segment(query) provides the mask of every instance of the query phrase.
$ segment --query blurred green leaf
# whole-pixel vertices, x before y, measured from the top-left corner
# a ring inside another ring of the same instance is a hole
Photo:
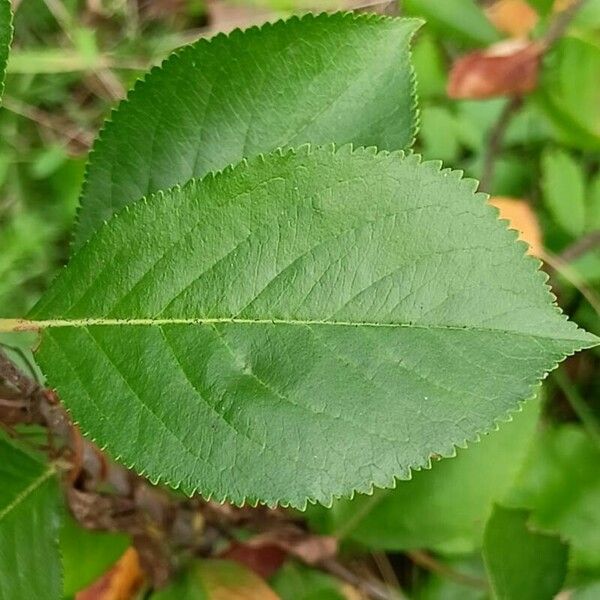
[[[50,145],[43,149],[34,159],[33,163],[31,165],[31,174],[34,179],[43,179],[48,177],[57,171],[65,162],[69,158],[62,146]]]
[[[600,580],[580,587],[574,590],[570,596],[570,600],[598,600],[600,597]]]
[[[538,105],[529,99],[526,99],[521,107],[511,119],[505,132],[504,141],[504,146],[527,146],[527,154],[533,159],[537,153],[538,146],[546,142],[552,138],[552,130]]]
[[[20,447],[0,430],[0,600],[58,600],[61,596],[61,569],[58,545],[58,533],[60,518],[58,482],[53,468],[42,462],[39,458]]]
[[[210,600],[203,585],[201,577],[193,566],[185,569],[169,583],[166,587],[151,594],[150,600]]]
[[[441,160],[448,164],[452,165],[457,159],[460,149],[456,119],[449,109],[437,106],[430,106],[422,109],[421,116],[421,125],[419,139],[421,146],[421,153],[425,159],[432,159]]]
[[[551,149],[543,153],[541,160],[541,185],[545,204],[556,223],[573,236],[577,237],[582,234],[585,228],[585,179],[583,171],[579,164],[565,151],[558,149]]]
[[[538,418],[539,400],[533,400],[526,403],[521,413],[515,414],[512,422],[501,424],[499,431],[491,433],[466,449],[458,449],[456,458],[446,459],[434,463],[432,471],[414,471],[412,481],[398,482],[395,490],[378,490],[371,496],[360,495],[351,500],[339,500],[328,510],[316,507],[309,508],[309,516],[315,525],[326,532],[349,538],[374,549],[401,550],[427,547],[452,552],[469,552],[479,544],[484,525],[494,501],[501,500],[511,486],[528,448]]]
[[[573,20],[572,26],[578,33],[582,31],[586,32],[590,30],[596,37],[600,26],[600,0],[586,0],[576,14]]]
[[[581,280],[588,284],[595,284],[600,283],[600,252],[590,251],[578,257],[574,260],[570,262],[570,267],[579,275]],[[559,279],[563,285],[568,283],[559,273]]]
[[[546,57],[538,90],[535,96],[540,106],[552,123],[559,140],[577,148],[596,150],[600,149],[600,45],[582,39],[569,37],[561,40],[555,45]]]
[[[418,37],[414,45],[412,53],[412,61],[416,76],[418,95],[421,101],[431,98],[440,97],[445,97],[446,92],[447,70],[441,50],[436,40],[431,35],[421,34]]]
[[[36,332],[2,332],[0,335],[0,345],[9,358],[18,368],[31,377],[39,382],[43,382],[43,376],[33,357],[32,349],[38,342],[38,336]]]
[[[564,581],[567,569],[568,546],[556,536],[532,531],[527,524],[528,515],[527,511],[506,508],[496,505],[485,528],[483,554],[493,592],[493,597],[498,600],[552,600],[560,590]]]
[[[270,582],[273,589],[279,596],[281,600],[346,600],[341,591],[339,582],[325,573],[297,564],[289,562],[279,569]]]
[[[3,315],[21,316],[36,298],[38,294],[31,294],[27,286],[28,282],[37,277],[42,276],[51,270],[50,263],[52,234],[54,230],[51,224],[45,221],[34,212],[24,212],[17,215],[2,226],[0,238],[0,303]]]
[[[100,59],[97,44],[95,30],[87,27],[76,27],[71,33],[71,37],[77,53],[89,64],[93,64]]]
[[[546,16],[551,12],[555,2],[555,0],[527,0],[528,4],[529,4],[542,16]]]
[[[62,556],[64,573],[63,584],[63,592],[66,597],[70,597],[93,582],[110,568],[120,557],[130,544],[130,539],[126,535],[114,533],[90,531],[82,528],[69,516],[63,520],[62,528],[60,534],[60,548]]]
[[[504,99],[490,99],[488,100],[467,100],[455,102],[458,125],[458,129],[461,140],[466,147],[476,152],[482,151],[487,142],[489,132],[497,121],[501,113],[506,102]]]
[[[529,193],[536,174],[532,164],[533,157],[529,155],[522,157],[516,153],[504,152],[494,162],[493,176],[489,188],[490,192],[495,196],[503,196],[521,199]],[[464,163],[465,172],[468,176],[476,178],[482,175],[484,154],[477,154],[474,161]]]
[[[402,0],[401,5],[405,15],[424,17],[427,22],[427,30],[434,30],[443,40],[450,38],[474,46],[487,46],[499,40],[501,36],[487,18],[482,10],[474,0]]]
[[[590,231],[600,229],[600,172],[589,182],[587,197],[588,197],[586,219],[587,227]]]
[[[415,591],[411,590],[411,597],[415,600],[489,600],[489,592],[485,587],[487,577],[479,551],[477,554],[466,557],[453,558],[449,557],[436,557],[439,563],[456,573],[481,581],[482,585],[478,587],[449,579],[445,574],[431,572],[423,583]]]
[[[571,561],[575,569],[587,570],[600,568],[600,478],[597,473],[600,462],[600,450],[580,427],[573,425],[564,425],[550,428],[539,433],[535,442],[506,504],[532,510],[531,524],[542,529],[556,532],[568,540],[571,546]]]

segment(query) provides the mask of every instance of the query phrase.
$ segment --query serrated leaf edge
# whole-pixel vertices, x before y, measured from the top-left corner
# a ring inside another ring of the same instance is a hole
[[[89,183],[89,174],[95,155],[103,150],[106,133],[114,126],[114,119],[123,107],[133,102],[146,86],[151,78],[173,64],[184,59],[185,54],[196,51],[203,46],[208,46],[217,41],[242,36],[255,36],[266,30],[290,26],[295,26],[308,21],[321,21],[338,19],[341,23],[349,21],[380,22],[393,22],[414,23],[414,28],[407,40],[408,66],[412,91],[411,96],[414,119],[412,123],[411,140],[407,145],[408,149],[415,143],[420,123],[416,71],[410,59],[412,55],[411,44],[415,33],[425,22],[421,19],[410,17],[398,17],[374,13],[350,11],[337,11],[332,13],[326,12],[315,14],[310,12],[303,15],[296,15],[267,22],[244,29],[238,27],[230,32],[219,32],[211,37],[202,37],[171,52],[160,64],[153,67],[136,80],[126,97],[112,110],[102,126],[87,159],[81,191],[75,217],[75,221],[70,243],[71,253],[79,249],[89,241],[91,235],[81,244],[76,245],[76,235],[80,219],[80,214]]]
[[[383,158],[394,157],[415,162],[434,171],[459,181],[466,191],[470,192],[474,200],[484,202],[487,208],[506,229],[521,250],[523,260],[532,261],[535,276],[544,287],[558,316],[568,322],[567,317],[559,307],[548,283],[549,276],[541,270],[543,262],[527,253],[527,244],[518,240],[518,232],[507,227],[508,221],[498,218],[499,210],[487,202],[490,195],[477,191],[478,183],[475,179],[464,177],[463,171],[443,167],[442,161],[423,161],[419,154],[401,151],[378,151],[376,147],[355,147],[351,144],[318,146],[304,144],[296,148],[277,149],[268,155],[262,154],[249,160],[244,159],[238,163],[230,165],[219,171],[212,171],[200,179],[193,179],[182,185],[175,185],[167,191],[160,191],[123,208],[114,215],[111,220],[144,204],[155,198],[164,198],[167,193],[187,188],[207,179],[213,179],[248,168],[253,160],[265,162],[267,156],[276,154],[282,157],[289,155],[309,155],[315,152],[328,150],[333,154],[361,155],[365,154]],[[404,473],[390,475],[385,483],[358,485],[345,492],[328,494],[322,497],[310,496],[303,499],[281,500],[277,499],[263,500],[248,497],[232,498],[226,493],[218,496],[212,492],[205,494],[197,487],[187,487],[183,481],[172,481],[165,475],[150,476],[133,461],[129,463],[122,460],[122,455],[111,453],[108,444],[103,444],[82,427],[83,434],[125,467],[146,478],[154,485],[164,484],[173,489],[179,490],[190,497],[199,494],[205,498],[222,504],[227,502],[237,506],[253,506],[263,505],[273,508],[279,506],[305,510],[308,504],[319,504],[330,508],[336,499],[352,498],[358,493],[371,496],[376,489],[394,489],[399,481],[411,480],[413,471],[432,469],[431,456],[419,463],[406,465]],[[537,395],[542,384],[550,372],[557,368],[561,361],[579,350],[564,353],[537,381],[530,384],[530,392],[512,408],[499,415],[490,425],[435,453],[442,458],[454,458],[458,448],[465,449],[481,440],[482,436],[498,430],[502,423],[513,421],[513,415],[522,411],[523,404]],[[600,344],[600,340],[590,334],[589,346],[582,343],[581,348]],[[574,331],[583,331],[573,322],[569,321]],[[80,424],[73,419],[74,424]]]

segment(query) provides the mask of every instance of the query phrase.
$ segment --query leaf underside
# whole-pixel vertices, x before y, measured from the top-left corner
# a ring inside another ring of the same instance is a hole
[[[16,446],[1,433],[0,436],[0,600],[23,598],[34,600],[53,600],[61,597],[61,569],[58,545],[59,512],[58,503],[58,483],[52,469]]]
[[[462,175],[410,157],[367,149],[302,148],[297,151],[276,152],[132,205],[113,218],[72,261],[30,315],[44,331],[36,358],[81,427],[119,460],[152,478],[221,500],[304,506],[307,499],[329,504],[331,497],[393,484],[394,477],[409,478],[411,468],[428,467],[431,454],[452,455],[455,447],[487,430],[534,393],[535,384],[566,355],[598,341],[566,320],[554,305],[535,260],[524,256],[524,245],[496,219],[496,212]]]
[[[409,148],[416,133],[416,101],[413,70],[410,64],[409,41],[421,21],[362,14],[337,13],[291,19],[199,41],[180,50],[138,84],[108,122],[91,152],[75,236],[75,248],[80,247],[103,222],[125,205],[151,193],[165,189],[279,147],[331,143],[376,146],[385,151]]]

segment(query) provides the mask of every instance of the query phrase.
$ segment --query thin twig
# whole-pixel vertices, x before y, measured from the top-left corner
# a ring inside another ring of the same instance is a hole
[[[600,315],[600,298],[595,291],[588,287],[585,282],[576,270],[557,256],[547,250],[543,250],[539,256],[544,262],[573,285],[583,296],[598,315]]]
[[[3,107],[17,115],[24,117],[34,122],[42,127],[60,135],[63,139],[65,143],[75,142],[81,146],[82,150],[86,150],[90,148],[92,143],[92,138],[90,133],[79,127],[56,122],[51,114],[45,112],[35,107],[30,106],[12,98],[5,96],[3,100]]]
[[[438,561],[431,555],[423,551],[415,550],[415,551],[406,552],[410,559],[416,564],[430,571],[438,574],[457,583],[474,588],[487,590],[488,586],[487,581],[464,573],[458,572],[447,565]]]
[[[400,588],[400,583],[388,556],[385,552],[372,552],[371,555],[385,583],[392,588]]]
[[[487,192],[491,191],[491,186],[495,169],[496,159],[501,147],[506,130],[511,120],[514,115],[522,105],[522,97],[515,96],[506,103],[496,123],[490,133],[487,145],[485,149],[482,173],[479,189]]]
[[[561,261],[566,263],[571,262],[583,255],[599,246],[600,246],[600,230],[595,230],[585,235],[569,246],[560,254],[557,256]]]
[[[551,23],[546,33],[539,41],[543,52],[545,52],[564,35],[578,11],[579,11],[588,0],[575,0],[564,10],[558,13]]]

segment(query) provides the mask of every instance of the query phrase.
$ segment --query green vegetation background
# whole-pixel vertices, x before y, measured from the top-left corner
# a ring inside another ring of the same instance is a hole
[[[131,1],[123,0],[23,0],[15,4],[15,38],[9,63],[4,105],[0,112],[0,304],[2,316],[21,316],[31,307],[66,259],[87,152],[105,117],[141,73],[173,49],[210,31],[243,26],[303,9],[340,8],[329,0],[313,4],[305,0],[255,0],[242,4],[178,0]],[[567,586],[578,600],[600,596],[600,355],[597,349],[568,359],[545,383],[541,397],[528,405],[523,413],[478,444],[394,490],[335,504],[331,510],[316,508],[307,513],[314,531],[339,535],[345,552],[360,557],[382,554],[413,599],[487,598],[489,592],[472,582],[486,579],[483,560],[484,526],[496,502],[526,510],[527,524],[535,530],[556,533],[569,545]],[[541,230],[546,267],[560,306],[573,320],[593,333],[600,334],[600,242],[594,236],[600,229],[600,0],[588,0],[564,36],[545,57],[538,89],[527,97],[511,120],[495,156],[493,178],[486,184],[491,195],[519,199],[531,208]],[[492,132],[509,99],[450,100],[445,92],[452,59],[507,37],[489,22],[481,5],[471,0],[405,0],[399,11],[429,20],[416,39],[414,53],[421,107],[421,127],[416,149],[427,158],[439,159],[480,179]],[[122,538],[90,541],[70,522],[62,537],[67,597],[109,565],[124,547]],[[283,598],[335,598],[344,596],[326,576],[289,564],[271,582]],[[87,577],[79,580],[76,548],[85,543],[99,550],[97,564],[86,565]],[[552,17],[550,0],[529,0],[540,16],[532,36],[542,33]],[[464,575],[463,580],[421,566],[423,549],[451,573]],[[398,11],[392,3],[377,8]]]

